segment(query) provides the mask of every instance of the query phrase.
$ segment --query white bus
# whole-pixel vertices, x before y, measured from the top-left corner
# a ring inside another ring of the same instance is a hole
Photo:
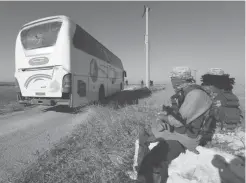
[[[17,100],[21,103],[28,104],[53,105],[66,105],[72,108],[77,107],[95,101],[101,100],[124,89],[124,77],[126,77],[126,72],[123,67],[121,60],[83,29],[66,16],[51,16],[33,21],[24,25],[19,32],[16,40],[15,55],[15,78],[17,93]]]

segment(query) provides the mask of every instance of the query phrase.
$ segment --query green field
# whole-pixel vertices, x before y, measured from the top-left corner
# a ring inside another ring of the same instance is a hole
[[[0,97],[1,103],[9,104],[7,103],[11,102],[16,101],[16,94],[14,86],[0,86]]]
[[[14,86],[4,86],[0,85],[0,115],[2,114],[9,113],[15,111],[21,111],[25,109],[26,108],[22,105],[17,103],[16,96],[16,94]]]
[[[15,86],[15,84],[11,82],[0,82],[0,115],[17,111],[23,111],[31,107],[29,106],[30,107],[26,107],[23,105],[18,103],[17,100]]]

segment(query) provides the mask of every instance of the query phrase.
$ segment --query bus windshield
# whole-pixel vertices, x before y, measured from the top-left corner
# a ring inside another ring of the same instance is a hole
[[[21,32],[21,41],[24,48],[24,49],[29,50],[40,48],[48,47],[53,46],[55,45],[57,38],[59,32],[62,24],[62,22],[48,22],[50,23],[46,23],[34,26],[30,28],[26,29]]]

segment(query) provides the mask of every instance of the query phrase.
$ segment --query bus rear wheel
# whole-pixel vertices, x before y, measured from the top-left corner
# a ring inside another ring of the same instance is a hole
[[[98,99],[99,103],[100,104],[104,104],[105,102],[105,91],[103,86],[101,86],[99,90],[99,101]]]
[[[123,89],[123,84],[121,82],[120,87],[120,91],[124,90]]]

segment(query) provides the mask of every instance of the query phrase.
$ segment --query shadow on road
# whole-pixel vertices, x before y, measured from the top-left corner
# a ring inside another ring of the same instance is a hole
[[[122,107],[126,105],[129,105],[138,104],[138,100],[144,98],[151,96],[152,91],[145,87],[144,88],[140,88],[135,90],[124,90],[111,96],[100,102],[100,105],[113,107],[116,108]],[[93,104],[88,104],[74,109],[72,109],[66,106],[56,106],[47,108],[41,111],[45,112],[52,111],[66,113],[71,113],[75,114],[79,112],[84,108]]]
[[[47,108],[42,110],[42,112],[46,112],[51,111],[65,113],[73,113],[76,111],[74,109],[67,107],[69,106],[64,106],[61,105],[57,106],[49,107]]]
[[[129,105],[138,104],[139,99],[146,98],[150,96],[152,92],[148,88],[144,87],[145,88],[141,88],[134,90],[125,90],[115,94],[115,95],[109,97],[102,103],[105,105],[116,105],[120,107],[124,106],[125,105]]]

